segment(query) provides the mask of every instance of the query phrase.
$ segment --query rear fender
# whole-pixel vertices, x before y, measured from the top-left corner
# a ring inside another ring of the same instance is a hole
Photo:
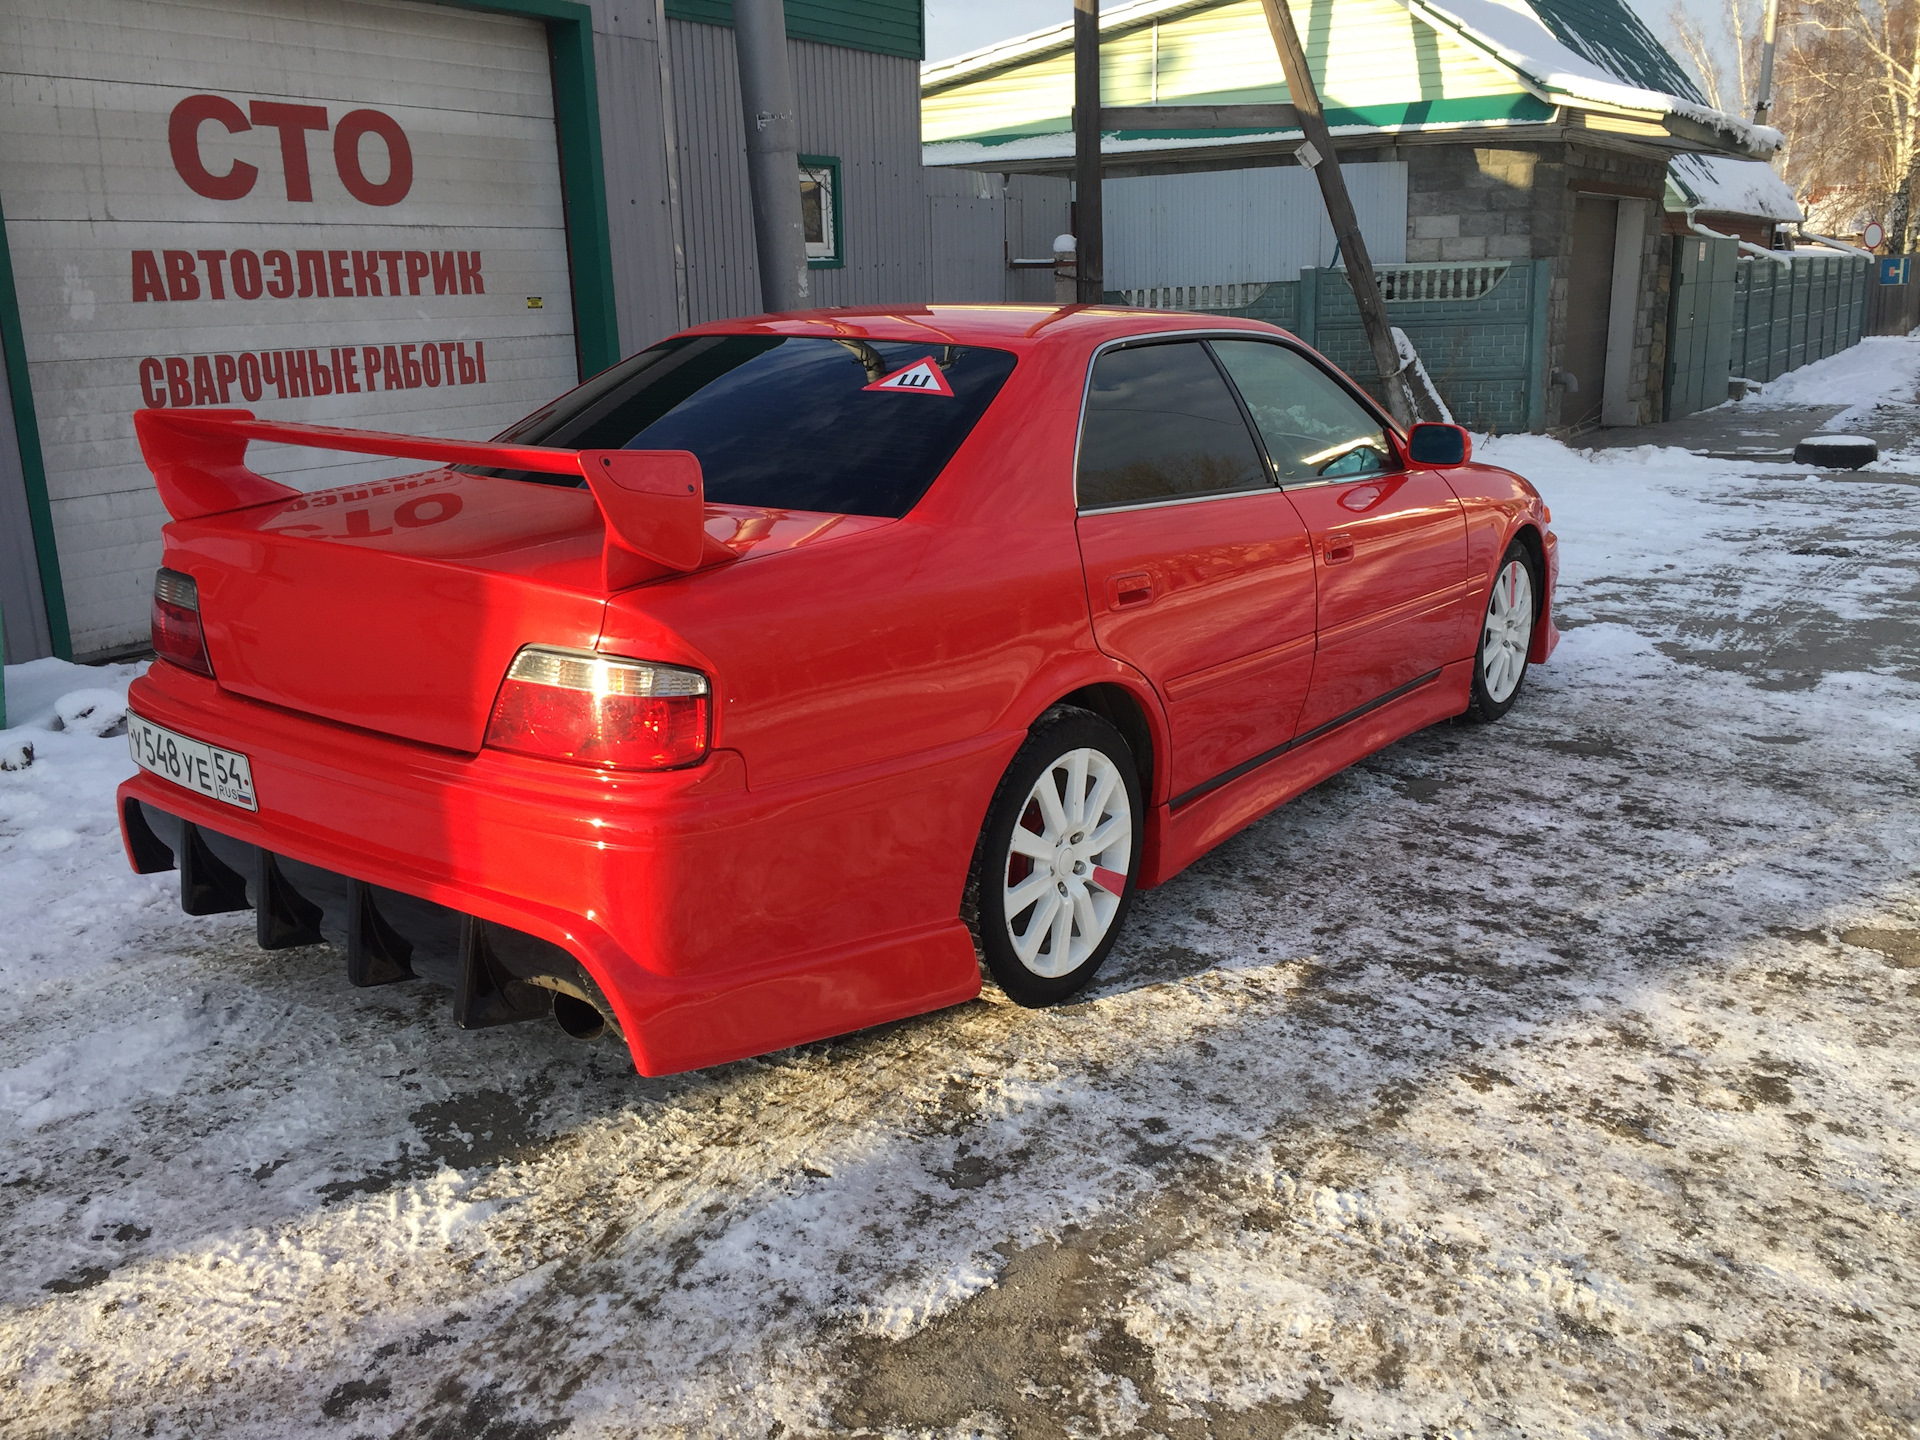
[[[1131,704],[1149,746],[1140,882],[1143,889],[1157,883],[1170,771],[1170,734],[1161,701],[1149,682],[1135,670],[1098,652],[1076,656],[1078,663],[1063,671],[1052,671],[1029,686],[1007,716],[1008,729],[1030,729],[1048,709],[1057,704],[1078,704],[1114,722],[1132,747],[1137,741],[1132,727],[1105,713],[1102,701],[1110,703],[1119,696]]]

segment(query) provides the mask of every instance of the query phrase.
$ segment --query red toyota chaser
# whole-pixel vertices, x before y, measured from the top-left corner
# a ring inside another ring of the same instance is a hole
[[[1284,332],[1255,322],[1105,308],[939,307],[798,314],[704,325],[631,356],[484,445],[271,422],[237,410],[143,410],[136,423],[170,521],[153,598],[154,667],[132,688],[129,739],[140,771],[118,791],[124,840],[136,871],[177,869],[188,914],[253,909],[261,946],[335,945],[357,986],[433,976],[454,988],[456,1020],[469,1028],[549,1015],[581,1036],[617,1031],[646,1075],[715,1064],[951,1005],[979,992],[982,966],[1013,1000],[1044,1005],[1084,987],[1113,947],[1131,900],[1284,801],[1395,739],[1448,717],[1499,718],[1552,647],[1556,545],[1540,495],[1521,477],[1470,461],[1464,430],[1423,424],[1404,436],[1345,375]],[[245,468],[254,439],[439,463],[407,478],[303,494]]]

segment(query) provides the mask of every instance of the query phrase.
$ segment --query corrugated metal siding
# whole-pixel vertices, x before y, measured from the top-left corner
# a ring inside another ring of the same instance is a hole
[[[1055,289],[1052,269],[1015,271],[1006,265],[1006,259],[1051,258],[1053,240],[1067,229],[1072,186],[1063,178],[933,168],[923,172],[928,216],[926,297],[935,302],[1054,302]]]
[[[593,0],[594,38],[608,220],[622,353],[632,353],[678,328],[659,65],[653,0]]]
[[[1071,183],[1063,178],[1032,175],[1013,175],[1008,188],[1005,233],[1012,258],[1038,259],[1052,256],[1052,240],[1070,230]],[[1008,271],[1004,295],[1008,301],[1051,302],[1055,295],[1054,275],[1050,270]]]
[[[997,302],[1004,298],[1006,269],[1003,260],[1007,218],[1006,185],[1001,176],[991,173],[930,169],[924,173],[928,217],[927,262],[927,298],[937,302]]]
[[[788,37],[918,60],[925,57],[922,0],[786,0],[785,8]],[[667,9],[669,19],[723,26],[732,26],[733,0],[670,0]]]
[[[840,158],[845,264],[843,268],[812,271],[817,304],[862,305],[921,299],[925,294],[926,225],[918,115],[918,64],[911,60],[834,46],[795,42],[790,47],[800,105],[800,139],[803,152]]]
[[[741,111],[731,29],[670,19],[668,26],[673,75],[690,319],[694,323],[757,311],[760,307]]]
[[[819,305],[857,305],[921,300],[926,290],[926,216],[918,126],[918,67],[911,60],[797,40],[789,46],[800,110],[801,151],[840,160],[844,268],[811,270],[812,301]],[[758,312],[760,302],[733,36],[728,28],[674,20],[668,23],[673,64],[691,319],[696,322]]]
[[[1167,285],[1217,285],[1293,280],[1301,269],[1335,263],[1336,242],[1312,171],[1292,166],[1112,179],[1104,187],[1107,288],[1121,290]],[[1342,166],[1371,259],[1382,265],[1405,261],[1408,166],[1399,161]]]

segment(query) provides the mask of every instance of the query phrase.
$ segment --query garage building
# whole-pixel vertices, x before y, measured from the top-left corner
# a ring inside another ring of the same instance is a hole
[[[163,512],[134,440],[131,415],[142,406],[244,407],[269,417],[485,439],[558,391],[682,325],[760,309],[729,0],[462,0],[5,0],[0,6],[0,361],[0,606],[8,662],[54,653],[92,659],[143,646]],[[798,100],[812,298],[819,304],[878,303],[924,293],[926,236],[919,139],[920,0],[787,0],[789,47]],[[256,445],[250,463],[300,486],[335,485],[390,472],[392,463]]]

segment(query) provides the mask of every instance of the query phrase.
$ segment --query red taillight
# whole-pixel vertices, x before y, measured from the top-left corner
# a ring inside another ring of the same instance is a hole
[[[709,729],[709,687],[705,675],[681,667],[532,646],[517,653],[494,706],[485,741],[489,747],[590,765],[624,769],[670,769],[698,763],[707,753]]]
[[[213,671],[208,657],[199,613],[196,581],[186,574],[163,568],[156,573],[151,612],[151,641],[158,657],[212,678]]]

